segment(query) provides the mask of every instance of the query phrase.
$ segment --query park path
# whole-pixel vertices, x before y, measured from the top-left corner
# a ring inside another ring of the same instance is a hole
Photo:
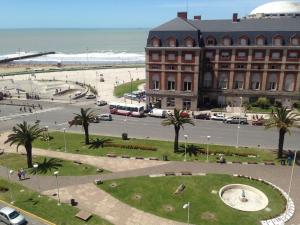
[[[139,210],[121,202],[93,184],[90,183],[88,184],[77,185],[60,188],[60,193],[61,201],[65,203],[69,203],[71,198],[74,198],[78,203],[78,207],[83,209],[94,214],[98,215],[116,225],[182,225],[185,223],[182,223],[162,218],[146,212]],[[43,192],[42,194],[52,197],[58,191],[55,189]]]
[[[109,171],[114,172],[133,170],[150,167],[157,166],[169,163],[169,162],[158,161],[152,160],[138,160],[134,159],[116,158],[112,158],[96,156],[76,154],[62,152],[35,148],[33,148],[33,155],[57,158],[65,160],[76,161],[94,166],[98,168],[102,168]],[[9,144],[3,144],[7,138],[8,133],[3,133],[0,137],[0,149],[4,149],[5,152],[16,153],[16,146],[9,146]],[[18,153],[25,153],[25,149],[22,147],[20,147]]]

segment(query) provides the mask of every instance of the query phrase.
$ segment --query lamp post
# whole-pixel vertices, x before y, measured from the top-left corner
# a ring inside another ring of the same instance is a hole
[[[236,144],[236,148],[239,148],[239,140],[240,126],[240,122],[241,112],[239,112],[239,116],[237,130],[237,135]],[[240,111],[242,107],[242,97],[240,97]]]
[[[41,197],[40,193],[41,189],[40,186],[39,177],[37,175],[38,169],[38,165],[36,162],[33,166],[36,171],[36,175],[38,187],[38,191],[39,193],[38,197]]]
[[[12,170],[8,170],[7,168],[7,173],[9,183],[11,179],[11,175],[15,172]],[[9,203],[14,204],[13,193],[12,192],[12,188],[9,188],[10,197],[11,201],[11,202]]]
[[[57,193],[58,197],[58,205],[57,203],[58,206],[61,205],[60,197],[59,190],[58,177],[59,171],[55,171],[54,174],[56,178]]]
[[[209,158],[209,143],[211,136],[207,136],[207,153],[206,162],[210,161],[208,160]]]
[[[187,148],[187,143],[188,135],[186,134],[184,135],[185,141],[185,156],[184,161],[186,162]]]
[[[49,140],[50,142],[49,131],[48,132],[49,127],[47,126],[45,126],[45,130],[47,133],[47,139],[48,147],[48,151],[50,149],[50,145]]]
[[[66,128],[63,128],[64,136],[64,151],[67,152],[66,138]]]
[[[188,213],[187,217],[187,221],[188,223],[187,224],[189,225],[190,223],[189,224],[190,220],[190,202],[188,202],[188,203],[183,205],[183,209],[187,209],[187,213]]]
[[[287,210],[289,206],[290,195],[292,183],[294,171],[294,169],[296,161],[297,153],[298,152],[296,149],[294,156],[293,162],[292,169],[290,177],[289,187],[288,191],[287,204]],[[283,221],[285,224],[287,213],[285,213]]]
[[[132,72],[128,71],[130,76],[130,91],[131,89],[130,94],[131,98],[130,96],[131,102],[132,105],[132,78],[131,73]]]

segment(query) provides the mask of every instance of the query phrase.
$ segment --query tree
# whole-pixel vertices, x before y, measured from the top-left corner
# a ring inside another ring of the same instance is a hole
[[[89,143],[89,128],[90,122],[94,120],[95,118],[95,113],[92,109],[88,108],[87,109],[81,108],[80,113],[78,114],[74,113],[75,117],[73,119],[70,123],[70,127],[74,125],[81,125],[83,128],[85,135],[85,144],[88,145]]]
[[[287,108],[288,107],[275,107],[272,111],[269,119],[266,121],[265,126],[266,129],[273,128],[277,128],[279,132],[278,153],[278,158],[282,158],[283,153],[283,149],[285,134],[288,133],[290,134],[291,132],[290,128],[293,127],[298,127],[300,126],[295,123],[300,121],[300,114],[292,111]]]
[[[265,97],[259,97],[257,101],[256,100],[256,105],[261,108],[263,109],[267,109],[270,108],[271,104],[269,99]]]
[[[167,118],[162,121],[162,125],[165,126],[174,126],[175,133],[174,146],[174,152],[177,152],[178,150],[178,146],[179,132],[181,128],[184,129],[184,124],[189,124],[194,125],[194,124],[193,120],[182,111],[175,108],[173,112],[174,113],[169,113],[167,114]]]
[[[32,145],[33,141],[42,136],[43,131],[44,133],[44,129],[39,128],[39,124],[32,125],[34,126],[29,125],[25,120],[23,123],[17,124],[17,125],[13,127],[13,133],[8,135],[8,139],[4,142],[6,143],[10,143],[10,145],[17,144],[17,148],[18,150],[19,146],[24,146],[26,151],[27,157],[27,162],[28,168],[32,168],[33,167],[32,162]]]

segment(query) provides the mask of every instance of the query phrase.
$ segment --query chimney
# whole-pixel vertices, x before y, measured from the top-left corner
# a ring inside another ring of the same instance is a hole
[[[187,20],[187,12],[178,12],[177,14],[177,18],[178,17],[182,19]]]
[[[238,22],[239,21],[238,18],[238,13],[233,13],[232,22]]]
[[[199,16],[194,16],[194,20],[201,20],[201,15],[197,15]]]

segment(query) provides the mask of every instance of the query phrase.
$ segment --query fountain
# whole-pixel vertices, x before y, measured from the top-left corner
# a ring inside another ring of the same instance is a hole
[[[248,185],[238,184],[231,184],[225,186],[220,189],[219,194],[220,197],[225,204],[235,209],[243,211],[258,211],[262,210],[267,207],[268,203],[268,199],[266,195],[261,191],[253,187]]]

